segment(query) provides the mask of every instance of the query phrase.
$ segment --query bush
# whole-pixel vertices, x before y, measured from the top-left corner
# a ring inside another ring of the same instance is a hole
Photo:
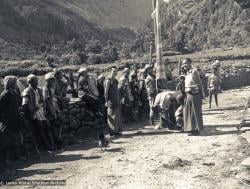
[[[87,64],[101,64],[102,63],[102,59],[101,55],[94,54],[90,54],[92,55],[89,55],[87,62]]]
[[[100,54],[102,51],[102,46],[100,41],[98,40],[92,40],[88,42],[85,47],[85,51],[88,53]]]
[[[102,54],[102,62],[104,63],[108,63],[113,62],[117,60],[118,60],[119,56],[118,52],[117,51],[116,47],[112,46],[108,46],[104,48]]]
[[[81,62],[81,58],[79,57],[77,53],[72,53],[69,60],[69,64],[75,65],[79,65],[83,62]]]

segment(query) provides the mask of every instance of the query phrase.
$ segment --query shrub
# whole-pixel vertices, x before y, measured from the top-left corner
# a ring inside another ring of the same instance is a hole
[[[117,60],[118,60],[119,56],[118,52],[117,51],[116,47],[112,46],[114,45],[110,46],[109,45],[103,49],[102,56],[102,62],[104,63],[108,63],[113,62]]]
[[[101,55],[94,54],[90,54],[87,61],[87,64],[101,64],[102,62],[102,60]]]
[[[100,41],[98,40],[91,40],[86,44],[85,49],[85,51],[88,53],[100,54],[102,51],[102,46]]]

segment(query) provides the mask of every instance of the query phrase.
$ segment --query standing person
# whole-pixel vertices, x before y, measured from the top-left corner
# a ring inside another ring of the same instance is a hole
[[[52,134],[50,125],[49,125],[46,117],[45,116],[44,109],[43,105],[42,92],[38,87],[38,79],[35,75],[31,74],[27,77],[27,81],[30,85],[23,91],[22,96],[22,107],[27,124],[28,122],[32,128],[33,132],[38,136],[40,136],[42,140],[45,145],[46,149],[50,151],[55,149],[54,142]]]
[[[132,95],[134,100],[132,104],[132,108],[131,110],[132,116],[134,121],[138,121],[139,119],[139,110],[141,103],[139,95],[139,83],[137,74],[137,70],[136,69],[132,71],[130,75],[130,81],[129,81],[131,92]]]
[[[65,107],[69,102],[69,98],[68,100],[67,95],[68,82],[65,80],[67,80],[65,76],[62,71],[62,70],[56,68],[55,70],[54,68],[55,85],[55,95],[56,95],[58,100],[58,104],[60,108],[61,109]]]
[[[105,77],[103,75],[99,75],[97,81],[97,87],[99,95],[100,109],[102,110],[100,110],[101,112],[104,116],[105,120],[107,120],[107,116],[105,104],[105,90],[104,85]]]
[[[132,95],[131,90],[129,83],[129,75],[130,73],[129,68],[125,68],[123,71],[123,75],[120,79],[119,82],[119,86],[118,86],[121,99],[121,110],[123,123],[127,124],[129,121],[129,117],[130,119],[129,113],[131,109],[132,105],[132,103],[134,100]]]
[[[217,75],[219,79],[220,83],[218,90],[218,93],[221,93],[222,89],[221,88],[221,64],[219,60],[216,60],[212,65],[212,67],[216,67],[217,69]]]
[[[202,105],[202,100],[204,96],[203,86],[199,75],[198,71],[194,69],[192,69],[192,60],[189,58],[187,58],[183,60],[183,65],[185,70],[187,74],[186,76],[185,83],[186,100],[183,112],[184,116],[184,131],[191,132],[191,135],[195,135],[199,134],[199,131],[203,129]]]
[[[55,94],[55,78],[53,73],[49,73],[45,75],[45,81],[46,83],[44,87],[43,88],[43,98],[45,113],[48,120],[52,129],[53,135],[58,148],[60,148],[62,144],[62,135],[61,137],[62,130],[62,126],[57,123],[57,121],[60,115],[60,109],[59,111],[58,101]]]
[[[218,70],[217,66],[212,66],[212,74],[209,76],[208,81],[209,97],[209,109],[211,109],[212,97],[214,95],[216,106],[217,108],[218,106],[218,96],[220,85],[220,80],[218,74]]]
[[[156,86],[156,82],[155,77],[153,73],[153,68],[150,66],[146,66],[145,69],[146,74],[147,72],[147,77],[145,81],[147,93],[148,98],[149,102],[150,112],[150,121],[151,125],[154,125],[154,115],[152,107],[153,108],[155,98],[157,93]]]
[[[139,96],[141,104],[140,105],[140,117],[147,115],[148,115],[149,109],[149,102],[148,102],[146,86],[145,82],[147,75],[144,69],[142,70],[141,70],[139,74],[140,74],[139,79]]]
[[[106,103],[105,96],[105,88],[104,84],[105,78],[103,75],[99,75],[97,81],[97,87],[99,95],[100,111],[103,115],[103,122],[100,126],[97,131],[97,136],[99,140],[99,145],[102,147],[106,147],[108,144],[107,140],[106,140],[104,132],[106,128],[107,124],[107,108],[105,106],[105,101]]]
[[[19,148],[22,144],[21,125],[22,125],[20,112],[21,100],[20,95],[16,92],[17,84],[17,78],[14,76],[6,76],[4,79],[4,89],[0,96],[0,130],[1,144],[0,144],[4,149],[5,163],[11,163],[10,159],[13,159],[12,153],[18,158],[22,157],[18,153]]]
[[[116,79],[117,73],[117,68],[115,67],[113,67],[111,73],[111,75],[106,79],[105,86],[105,96],[107,109],[108,125],[109,126],[110,136],[116,136],[121,134],[122,130],[122,125],[120,115],[120,97],[118,87],[118,80]]]

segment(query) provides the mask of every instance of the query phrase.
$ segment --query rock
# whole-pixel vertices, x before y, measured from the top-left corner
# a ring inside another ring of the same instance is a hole
[[[162,166],[165,168],[172,169],[179,167],[190,166],[191,164],[191,162],[186,160],[182,160],[181,158],[177,157],[170,157],[170,158],[166,164],[165,162]]]
[[[202,165],[209,166],[215,166],[215,163],[213,162],[203,162]]]
[[[250,157],[248,157],[248,158],[242,161],[241,164],[242,165],[248,167],[246,168],[250,168]]]

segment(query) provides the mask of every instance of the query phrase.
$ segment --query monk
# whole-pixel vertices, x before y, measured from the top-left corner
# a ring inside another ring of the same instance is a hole
[[[199,132],[203,129],[202,100],[204,97],[204,92],[202,82],[199,75],[198,71],[196,69],[192,69],[192,60],[189,58],[187,58],[183,60],[183,66],[186,72],[185,85],[186,100],[185,103],[183,112],[184,116],[184,131],[189,132],[191,132],[190,136],[191,135],[199,135]]]

